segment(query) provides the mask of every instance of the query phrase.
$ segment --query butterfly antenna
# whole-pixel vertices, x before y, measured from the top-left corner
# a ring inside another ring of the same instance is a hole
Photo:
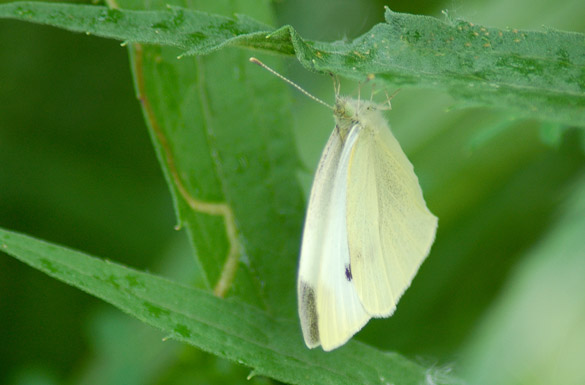
[[[291,85],[304,94],[315,101],[333,110],[335,108],[322,100],[311,94],[295,83],[277,72],[256,58],[252,57],[249,60],[249,61],[258,65],[267,70],[284,81]]]

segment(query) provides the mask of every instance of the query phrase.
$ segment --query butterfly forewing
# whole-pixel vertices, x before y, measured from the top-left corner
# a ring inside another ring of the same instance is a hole
[[[316,173],[312,187],[304,227],[298,277],[298,307],[302,330],[306,345],[312,348],[320,344],[316,298],[318,284],[322,262],[323,242],[327,227],[327,216],[330,206],[330,197],[333,189],[334,179],[339,161],[342,143],[337,133],[333,132],[330,137],[322,154]]]
[[[347,234],[347,220],[345,212],[347,193],[347,176],[351,151],[358,136],[357,128],[350,131],[343,145],[335,177],[332,193],[329,197],[331,203],[330,210],[327,216],[327,232],[323,240],[322,262],[317,293],[317,310],[319,317],[319,331],[323,350],[331,350],[343,344],[354,334],[363,327],[370,317],[364,309],[354,286],[350,263],[350,258]]]
[[[349,151],[344,150],[344,146],[338,132],[333,131],[321,158],[312,188],[303,237],[298,285],[299,303],[299,311],[304,338],[307,346],[314,347],[321,344],[324,350],[331,350],[343,344],[368,321],[369,317],[363,308],[351,280],[351,273],[348,269],[350,264],[345,212],[338,207],[345,207],[346,193],[346,178],[348,166]]]

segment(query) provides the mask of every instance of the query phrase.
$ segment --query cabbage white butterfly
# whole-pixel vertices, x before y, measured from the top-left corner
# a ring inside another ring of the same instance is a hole
[[[413,167],[390,131],[381,111],[389,108],[370,101],[363,101],[340,96],[337,85],[335,106],[330,106],[254,58],[249,60],[260,65],[295,87],[313,99],[331,108],[334,113],[335,127],[322,154],[313,183],[304,228],[298,276],[298,309],[305,343],[310,349],[320,345],[327,352],[344,344],[373,317],[388,317],[392,315],[401,296],[410,285],[421,264],[428,254],[435,237],[438,219],[427,208]]]

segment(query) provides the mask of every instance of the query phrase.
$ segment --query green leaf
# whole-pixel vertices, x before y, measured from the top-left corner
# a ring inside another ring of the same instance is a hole
[[[162,11],[137,11],[111,10],[104,7],[26,2],[0,5],[0,17],[12,18],[57,26],[71,30],[128,41],[179,47],[187,54],[205,54],[229,44],[287,54],[294,54],[307,69],[324,73],[329,72],[363,81],[369,73],[386,84],[435,88],[447,91],[464,105],[485,105],[514,111],[517,116],[537,117],[544,120],[585,127],[585,34],[547,30],[543,32],[488,28],[463,21],[442,21],[430,17],[396,13],[386,9],[386,22],[376,25],[367,33],[351,42],[314,42],[302,39],[292,27],[285,26],[275,31],[247,17],[231,18],[178,8]]]
[[[176,60],[169,51],[158,47],[132,49],[132,59],[136,82],[148,124],[163,167],[166,171],[182,226],[189,231],[209,287],[215,289],[217,294],[224,295],[230,290],[244,300],[283,315],[294,315],[294,279],[303,211],[302,194],[294,175],[298,162],[291,133],[291,118],[287,115],[285,85],[268,76],[249,64],[243,51],[218,52],[204,58]],[[261,95],[274,95],[268,99]]]
[[[177,50],[168,47],[131,45],[129,49],[135,84],[152,139],[171,190],[180,224],[189,232],[206,287],[220,296],[234,296],[280,316],[294,317],[296,312],[295,276],[303,209],[301,190],[294,176],[299,162],[293,143],[286,85],[249,64],[245,52],[238,50],[225,50],[202,57],[177,59]],[[271,19],[268,7],[241,1],[237,9],[264,19]],[[231,2],[217,2],[205,5],[217,12],[234,11]]]
[[[105,261],[56,245],[48,243],[20,234],[0,229],[0,246],[3,251],[47,274],[108,302],[134,317],[160,329],[170,338],[190,343],[212,353],[249,366],[253,368],[252,374],[269,376],[285,382],[300,384],[370,384],[391,383],[405,385],[418,385],[428,379],[434,383],[453,383],[451,379],[447,378],[393,353],[384,353],[358,342],[349,342],[347,346],[330,353],[307,349],[302,342],[298,322],[274,317],[254,307],[233,301],[219,299],[208,292],[183,286],[168,280]]]

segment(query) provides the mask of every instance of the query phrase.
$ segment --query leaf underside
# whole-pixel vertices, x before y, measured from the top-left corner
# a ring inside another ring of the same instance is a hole
[[[373,75],[381,82],[398,86],[434,88],[446,91],[463,105],[489,106],[514,111],[515,115],[585,127],[585,34],[550,30],[538,31],[504,30],[480,26],[464,21],[443,21],[430,17],[396,13],[386,8],[386,22],[375,25],[369,32],[350,42],[321,42],[305,40],[289,25],[276,30],[245,16],[227,17],[175,7],[160,11],[142,11],[114,10],[98,6],[22,2],[0,5],[0,17],[24,20],[126,41],[177,47],[187,55],[204,55],[228,45],[233,45],[287,55],[295,55],[306,69],[323,73],[332,73],[358,80],[364,80],[369,75]]]

